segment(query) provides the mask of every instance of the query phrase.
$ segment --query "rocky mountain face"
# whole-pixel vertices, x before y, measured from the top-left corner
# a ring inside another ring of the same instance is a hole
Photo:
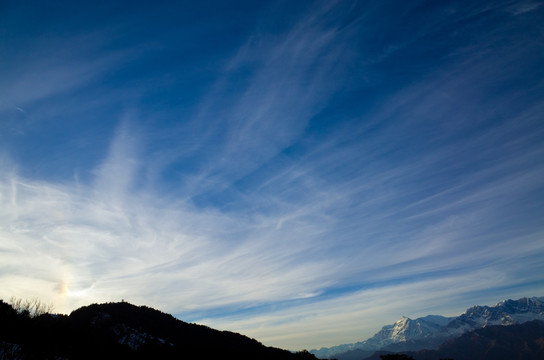
[[[544,298],[524,298],[517,300],[508,300],[502,301],[491,307],[487,306],[474,306],[466,310],[466,311],[447,325],[450,331],[454,329],[475,329],[492,325],[510,325],[522,323],[538,319],[544,321]]]
[[[42,314],[38,316],[31,316],[27,313],[18,311],[0,300],[0,359],[177,359],[184,358],[223,359],[316,359],[307,352],[295,353],[275,348],[267,347],[255,340],[233,332],[215,330],[202,325],[186,323],[152,308],[124,303],[94,304],[74,311],[69,316],[63,315]]]
[[[533,297],[516,300],[504,300],[493,306],[473,306],[457,317],[451,318],[435,315],[431,315],[413,320],[406,317],[401,318],[394,324],[385,326],[371,338],[360,342],[315,350],[310,351],[319,358],[336,358],[343,360],[361,359],[378,350],[401,352],[423,349],[435,349],[447,340],[455,338],[467,332],[493,325],[508,325],[519,324],[534,320],[544,320],[544,298]]]
[[[388,345],[392,344],[424,339],[433,337],[443,329],[443,328],[453,319],[435,315],[431,315],[413,320],[405,316],[392,325],[386,325],[376,334],[371,338],[363,342],[363,344],[377,348],[382,348]]]
[[[423,350],[412,352],[407,352],[403,354],[408,358],[419,360],[453,359],[458,360],[513,360],[544,360],[544,321],[534,320],[522,324],[506,325],[491,325],[475,330],[467,332],[460,336],[445,342],[435,350]],[[367,358],[358,358],[368,360],[380,360],[380,356],[390,353],[385,351],[380,351]]]
[[[340,358],[343,360],[358,360],[367,357],[376,351],[385,349],[393,351],[415,350],[430,345],[437,346],[448,338],[446,336],[440,335],[444,327],[455,318],[450,318],[437,315],[430,315],[425,317],[414,319],[403,317],[394,324],[385,326],[377,333],[372,337],[364,341],[351,344],[341,345],[329,348],[323,348],[319,350],[311,350],[311,352],[320,358]]]

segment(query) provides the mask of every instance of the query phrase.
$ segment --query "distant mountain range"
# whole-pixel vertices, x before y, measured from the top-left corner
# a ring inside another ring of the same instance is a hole
[[[35,313],[15,308],[0,300],[0,359],[18,360],[29,359],[192,359],[283,359],[287,360],[308,359],[316,359],[313,355],[305,351],[297,353],[265,346],[255,340],[233,332],[215,330],[205,326],[186,323],[160,311],[144,306],[135,306],[125,302],[89,305],[76,310],[69,315],[56,315],[45,313]]]
[[[506,325],[492,325],[468,332],[439,346],[437,350],[424,350],[407,352],[403,354],[416,360],[433,360],[444,359],[467,360],[544,360],[544,321],[534,320],[522,324]],[[363,360],[380,360],[380,356],[390,353],[381,351]]]
[[[463,360],[475,359],[482,360],[544,360],[544,298],[524,298],[517,300],[505,300],[493,306],[473,306],[459,316],[451,318],[435,315],[414,319],[403,317],[394,324],[385,326],[371,338],[361,342],[316,350],[293,353],[289,351],[265,346],[255,340],[233,332],[215,330],[202,325],[186,323],[160,311],[144,306],[137,306],[124,302],[119,303],[95,304],[77,309],[69,315],[49,314],[39,307],[31,309],[10,305],[0,300],[0,360],[53,359],[61,360],[74,359],[224,359],[276,359],[297,360],[333,357],[342,360],[380,359],[380,355],[397,352],[401,352],[414,359],[421,360],[448,359]]]
[[[413,320],[406,317],[401,318],[394,324],[385,326],[371,338],[357,343],[341,345],[309,351],[319,358],[336,358],[340,360],[358,360],[363,359],[378,351],[388,351],[399,352],[414,351],[424,349],[436,349],[445,342],[475,330],[495,325],[505,326],[523,323],[534,320],[544,321],[544,297],[534,297],[502,301],[493,306],[473,306],[457,317],[446,317],[435,315],[431,315]]]

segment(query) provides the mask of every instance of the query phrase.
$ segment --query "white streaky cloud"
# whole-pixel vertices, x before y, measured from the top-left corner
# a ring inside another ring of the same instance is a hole
[[[106,32],[85,47],[95,61],[71,54],[70,46],[54,57],[46,46],[63,44],[62,38],[28,46],[30,56],[0,81],[0,89],[7,91],[0,110],[22,108],[10,121],[12,131],[19,130],[21,144],[0,151],[0,299],[15,296],[53,302],[60,313],[91,303],[123,300],[155,307],[186,319],[252,336],[269,345],[301,349],[363,340],[402,315],[415,317],[433,313],[453,316],[476,302],[486,305],[508,297],[536,295],[544,268],[540,201],[544,177],[542,117],[544,102],[537,97],[543,85],[535,81],[532,88],[510,88],[518,80],[512,66],[539,47],[536,41],[516,51],[503,47],[497,31],[472,34],[470,46],[452,45],[447,58],[415,74],[418,80],[392,79],[379,63],[416,50],[409,47],[454,23],[494,11],[509,11],[510,2],[471,7],[463,13],[451,6],[446,23],[437,18],[410,34],[384,42],[384,48],[363,41],[385,28],[373,22],[383,12],[382,5],[367,4],[361,15],[339,21],[341,2],[324,2],[281,33],[254,31],[231,60],[217,57],[209,61],[225,65],[194,105],[184,82],[175,66],[151,70],[134,81],[143,85],[125,85],[130,69],[107,84],[92,86],[123,65],[142,66],[166,54],[140,54],[137,46],[110,52]],[[65,177],[26,170],[42,160],[41,153],[29,151],[24,133],[35,125],[45,133],[61,114],[65,125],[86,114],[85,124],[96,133],[63,132],[59,142],[88,142],[77,159],[42,158],[51,169],[63,164]],[[154,89],[167,76],[181,84]],[[5,154],[21,150],[21,165]],[[118,119],[119,107],[137,108]],[[164,95],[164,103],[148,106]],[[457,40],[469,36],[460,29]],[[68,43],[83,41],[77,34]],[[372,96],[374,90],[388,95]]]
[[[103,58],[99,58],[92,62],[82,62],[75,59],[67,59],[64,63],[60,64],[55,63],[55,59],[34,58],[34,60],[24,64],[20,64],[20,71],[15,74],[10,74],[2,80],[0,80],[0,88],[4,89],[6,96],[0,104],[4,106],[3,111],[7,107],[15,106],[19,109],[35,102],[86,86],[105,74],[107,71],[120,65],[121,61],[126,54],[114,54],[105,54]],[[36,59],[40,59],[41,64]]]
[[[332,330],[339,340],[349,332],[362,332],[359,319],[366,319],[375,332],[375,323],[367,319],[388,319],[379,307],[366,310],[357,307],[377,301],[388,304],[388,312],[396,302],[398,310],[414,307],[408,296],[428,297],[423,306],[432,307],[435,299],[429,296],[456,296],[445,289],[462,289],[467,292],[476,291],[483,282],[490,288],[516,283],[512,264],[505,259],[508,270],[501,270],[503,264],[489,272],[472,272],[471,264],[510,257],[542,253],[541,234],[497,242],[490,247],[488,240],[498,235],[492,232],[481,238],[483,246],[474,243],[472,252],[468,253],[458,239],[474,240],[473,230],[488,214],[487,206],[474,208],[465,215],[458,214],[453,224],[449,219],[421,231],[406,234],[402,244],[369,242],[369,258],[364,252],[352,253],[354,258],[346,258],[344,253],[313,261],[314,247],[338,220],[331,216],[329,223],[315,222],[315,216],[337,204],[336,197],[317,199],[289,213],[283,211],[267,216],[240,218],[216,211],[199,209],[187,204],[160,203],[143,193],[134,192],[121,203],[111,201],[111,193],[67,185],[62,186],[26,180],[11,175],[1,179],[1,222],[2,265],[10,268],[3,273],[3,296],[16,295],[24,297],[40,296],[55,303],[58,311],[67,311],[90,302],[125,299],[157,306],[165,310],[180,312],[225,306],[244,307],[316,296],[329,286],[358,274],[366,281],[395,281],[399,273],[408,276],[424,274],[429,271],[449,270],[467,267],[468,275],[454,276],[452,281],[434,280],[388,287],[373,298],[357,297],[351,294],[337,296],[325,303],[318,301],[307,309],[299,306],[287,307],[284,315],[276,312],[247,318],[239,324],[234,319],[201,319],[205,323],[241,331],[276,346],[290,337],[300,340],[295,333],[305,327],[317,331],[308,335],[323,345],[333,345],[336,338],[329,336]],[[523,177],[512,177],[512,181],[521,180],[525,186],[507,181],[493,190],[497,195],[509,188],[532,189]],[[123,158],[133,156],[119,151],[115,156],[116,162],[106,159],[107,166],[123,166]],[[400,251],[405,246],[416,246],[425,252]],[[259,332],[243,322],[261,323]],[[313,320],[300,319],[306,311]],[[340,330],[342,320],[352,325]],[[381,228],[388,222],[381,221],[374,225]],[[534,179],[534,174],[528,173],[525,179]],[[331,326],[334,316],[338,327]],[[441,283],[444,290],[436,291]],[[498,198],[491,194],[485,197]]]
[[[294,238],[308,236],[291,227],[275,233],[282,242],[274,241],[274,234],[264,234],[277,220],[260,220],[265,228],[250,219],[238,219],[225,214],[203,211],[190,206],[171,208],[166,204],[158,204],[134,193],[122,202],[112,200],[111,192],[99,190],[105,188],[88,189],[54,186],[43,183],[33,183],[12,177],[2,182],[2,194],[8,193],[12,196],[2,196],[1,237],[4,251],[10,251],[9,263],[20,266],[7,273],[23,276],[38,276],[44,285],[28,289],[22,296],[28,297],[33,292],[59,305],[57,311],[68,311],[91,300],[130,298],[152,298],[168,289],[171,293],[168,309],[201,308],[232,304],[256,303],[296,297],[316,291],[315,273],[322,273],[327,264],[310,261],[299,261],[298,256],[309,244],[303,241],[297,244]],[[16,285],[6,283],[4,297]],[[313,230],[307,225],[303,230]],[[115,158],[122,165],[122,158]]]
[[[203,156],[197,172],[185,174],[182,181],[184,192],[196,195],[225,189],[264,164],[300,138],[312,117],[326,105],[328,99],[341,85],[337,62],[348,42],[347,30],[340,31],[319,17],[330,5],[315,9],[316,14],[304,18],[286,34],[280,37],[275,34],[254,34],[226,66],[225,72],[201,102],[197,114],[178,129],[176,136],[184,137],[188,134],[199,133],[199,146],[185,144],[174,152],[159,153],[154,161],[162,164],[163,168],[155,168],[159,172],[181,158],[198,155]],[[233,88],[231,82],[234,76],[240,87]]]
[[[139,156],[138,151],[141,142],[138,138],[136,130],[130,128],[132,122],[127,118],[122,121],[117,131],[113,140],[107,157],[96,171],[96,182],[94,186],[95,191],[99,192],[101,197],[106,198],[112,205],[119,202],[122,202],[125,196],[135,190],[136,186],[134,182],[138,177],[139,172],[138,169],[141,156]]]
[[[510,12],[514,15],[518,15],[525,14],[525,13],[537,10],[538,8],[542,6],[542,2],[532,1],[528,0],[530,1],[520,1],[506,7],[506,10]]]
[[[113,49],[111,44],[121,38],[118,32],[119,27],[136,27],[140,21],[129,16],[117,17],[115,21],[106,21],[99,25],[64,33],[45,28],[40,32],[40,36],[27,36],[19,45],[18,32],[6,33],[6,40],[16,42],[13,54],[6,58],[5,69],[0,80],[0,87],[3,95],[0,104],[0,111],[10,108],[16,108],[30,114],[26,107],[47,99],[53,104],[58,105],[55,98],[70,92],[76,92],[89,87],[114,71],[121,69],[135,59],[153,50],[159,50],[157,44],[142,41],[129,47],[117,47]],[[57,106],[45,107],[44,111],[56,113],[59,107],[64,111],[71,107],[68,103]],[[28,14],[20,13],[16,10],[13,14],[17,22],[23,22],[28,18]],[[86,99],[85,105],[95,100]]]

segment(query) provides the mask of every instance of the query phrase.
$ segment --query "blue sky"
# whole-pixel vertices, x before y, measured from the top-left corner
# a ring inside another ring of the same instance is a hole
[[[0,10],[0,297],[36,297],[54,304],[56,311],[67,312],[92,302],[125,301],[157,307],[184,320],[244,333],[266,344],[291,349],[315,348],[363,340],[403,315],[413,317],[431,314],[455,315],[474,304],[492,304],[506,298],[544,296],[544,4],[536,1],[473,1],[171,2],[99,1],[83,5],[75,2],[3,1]]]

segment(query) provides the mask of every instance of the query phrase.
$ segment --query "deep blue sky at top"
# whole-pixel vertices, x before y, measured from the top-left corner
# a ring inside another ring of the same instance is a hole
[[[106,154],[120,115],[125,108],[138,104],[140,111],[166,113],[190,109],[221,72],[225,61],[236,49],[240,40],[255,24],[255,18],[237,8],[236,4],[164,2],[152,5],[148,2],[122,2],[101,1],[90,3],[50,2],[44,3],[26,2],[26,6],[4,3],[2,24],[6,25],[2,38],[2,58],[5,69],[11,69],[11,77],[23,76],[27,70],[19,65],[31,62],[38,64],[43,60],[61,66],[66,61],[77,63],[99,61],[104,53],[123,56],[123,65],[93,79],[87,88],[71,93],[64,93],[56,106],[70,110],[77,106],[99,107],[99,116],[94,112],[65,113],[59,110],[54,118],[29,119],[23,114],[13,113],[9,121],[2,121],[7,130],[2,132],[4,143],[20,144],[13,155],[33,165],[23,170],[35,172],[36,176],[63,178],[72,174],[74,168],[83,170],[82,176],[86,175],[85,169],[96,166]],[[181,117],[163,116],[154,121],[170,123],[184,121]],[[241,5],[248,12],[259,11],[249,2]],[[18,131],[31,132],[32,136],[14,136]],[[100,101],[100,106],[93,105],[93,101]],[[129,54],[122,54],[125,49],[130,49]],[[72,141],[57,141],[68,138]],[[38,103],[37,107],[46,105]]]
[[[103,60],[103,56],[121,57],[119,66],[92,78],[85,88],[72,92],[66,90],[57,96],[38,101],[23,113],[13,108],[17,101],[4,104],[12,112],[4,115],[2,141],[17,159],[29,165],[19,170],[40,178],[66,179],[77,170],[81,180],[88,180],[89,170],[97,166],[105,156],[122,113],[128,108],[137,107],[143,126],[174,127],[191,116],[202,97],[225,71],[228,61],[256,30],[266,37],[280,37],[296,24],[302,13],[310,11],[315,4],[307,2],[273,4],[264,2],[162,2],[158,3],[110,1],[85,4],[54,1],[45,3],[27,2],[4,2],[2,13],[2,59],[5,77],[9,79],[27,75],[29,62],[36,66],[61,66],[66,62],[78,64]],[[458,5],[454,2],[395,3],[347,2],[339,4],[329,13],[331,27],[363,27],[364,30],[345,31],[350,43],[339,63],[332,67],[330,76],[343,76],[343,86],[335,91],[324,108],[311,119],[304,132],[315,141],[347,120],[356,129],[367,126],[363,115],[380,105],[380,99],[472,52],[477,48],[482,57],[507,55],[519,36],[530,42],[541,29],[528,22],[528,30],[516,22],[510,27],[505,13],[463,15],[452,19],[448,11]],[[541,78],[541,57],[532,52],[523,67],[507,69],[515,79],[498,79],[503,83],[494,84],[488,79],[471,79],[476,87],[492,86],[493,98],[522,80],[525,88]],[[397,151],[387,155],[391,162],[400,161],[398,150],[421,153],[433,148],[424,138],[445,130],[442,124],[430,123],[428,127],[420,127],[395,139]],[[228,75],[228,91],[213,101],[219,103],[233,101],[243,90],[254,65],[250,63]],[[454,134],[460,137],[486,127],[486,122],[468,125]],[[369,10],[376,15],[370,26],[360,26],[360,14]],[[54,101],[55,117],[40,113]],[[304,144],[298,143],[284,151],[305,151]],[[209,141],[205,152],[215,152],[214,141]],[[200,165],[189,162],[174,170],[183,171],[183,166],[196,167]],[[465,7],[479,9],[483,2],[475,2]],[[72,112],[79,107],[90,107],[93,111]],[[164,137],[166,141],[180,141],[176,135]],[[194,142],[197,137],[187,135],[184,141]],[[490,44],[488,31],[497,39]],[[211,116],[221,116],[219,104],[216,111]],[[73,80],[60,78],[57,85]],[[393,50],[396,56],[386,55]],[[173,180],[169,174],[165,181]]]
[[[544,5],[538,1],[159,1],[99,1],[86,3],[65,1],[0,1],[0,251],[0,276],[6,285],[0,295],[39,296],[54,301],[62,312],[92,301],[108,301],[123,298],[160,307],[186,319],[246,332],[277,346],[307,347],[359,340],[399,314],[460,311],[471,304],[524,295],[542,295],[544,276],[542,222],[544,214]]]

